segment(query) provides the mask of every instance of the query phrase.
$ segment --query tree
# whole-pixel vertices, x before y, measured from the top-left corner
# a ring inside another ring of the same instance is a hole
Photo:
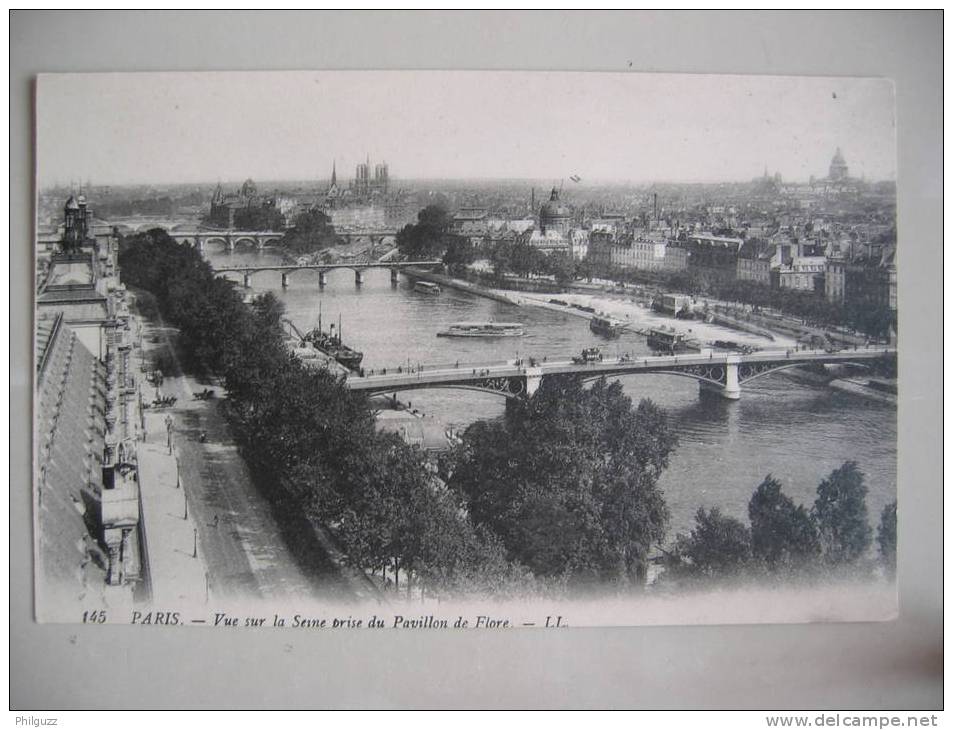
[[[563,578],[577,582],[600,578],[644,581],[649,548],[662,539],[669,514],[657,481],[677,440],[662,411],[648,401],[642,401],[636,410],[617,382],[609,385],[603,379],[587,390],[577,380],[546,379],[532,398],[514,402],[502,422],[478,422],[466,430],[448,484],[464,498],[475,527],[487,529],[500,538],[510,560],[525,564],[537,577]]]
[[[805,568],[820,555],[820,543],[816,528],[807,510],[801,505],[796,506],[793,501],[782,492],[780,483],[769,474],[756,489],[749,503],[749,516],[751,527],[751,543],[752,557],[770,570]]]
[[[251,206],[236,210],[234,216],[234,226],[238,229],[257,231],[278,231],[284,229],[284,217],[280,211],[270,204],[263,206]]]
[[[472,263],[475,257],[474,249],[469,240],[461,236],[451,235],[445,236],[446,246],[445,252],[443,256],[443,262],[452,274],[459,274],[468,264]]]
[[[676,540],[675,553],[677,557],[676,572],[681,572],[691,575],[709,577],[722,577],[737,573],[746,566],[751,556],[751,533],[747,526],[735,518],[723,515],[716,506],[709,511],[699,507],[695,517],[695,525],[689,536],[679,535]]]
[[[310,210],[295,216],[293,227],[286,231],[280,242],[282,247],[294,253],[303,254],[310,253],[341,244],[343,240],[337,235],[329,217],[319,210]]]
[[[449,230],[452,222],[450,216],[444,208],[436,205],[429,205],[418,213],[418,222],[414,224],[409,224],[399,231],[396,240],[396,244],[402,255],[409,259],[433,259],[442,257],[448,246]]]
[[[866,554],[871,542],[871,534],[865,498],[867,493],[863,475],[854,461],[847,461],[821,482],[817,489],[817,496],[811,513],[817,525],[824,557],[831,564],[852,563]]]
[[[562,283],[568,283],[574,281],[576,270],[575,262],[569,254],[559,252],[555,252],[549,256],[548,267],[549,272],[554,275],[557,282]]]
[[[896,569],[897,525],[897,504],[896,500],[883,507],[877,533],[877,540],[881,559],[889,576],[895,575]]]

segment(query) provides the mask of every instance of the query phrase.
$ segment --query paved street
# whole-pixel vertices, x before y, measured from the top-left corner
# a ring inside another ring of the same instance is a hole
[[[222,416],[222,388],[196,381],[193,377],[171,373],[165,375],[161,390],[162,396],[177,396],[178,402],[168,411],[174,419],[174,442],[183,486],[188,496],[191,515],[199,532],[199,544],[208,565],[210,591],[215,597],[230,599],[252,596],[270,600],[313,598],[346,599],[352,595],[349,585],[318,544],[301,547],[297,556],[292,553],[270,504],[258,491]],[[146,324],[142,346],[147,353],[165,347],[171,352],[169,330]],[[194,399],[193,394],[207,387],[215,387],[218,397],[207,401]],[[155,393],[153,387],[143,384],[143,399],[150,402]],[[165,439],[165,434],[150,434],[148,440]],[[204,443],[199,440],[202,432],[207,435]]]

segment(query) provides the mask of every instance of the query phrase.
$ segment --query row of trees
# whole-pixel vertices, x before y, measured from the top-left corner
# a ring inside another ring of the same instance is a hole
[[[501,279],[506,274],[510,273],[520,276],[552,276],[560,284],[568,283],[577,278],[577,262],[568,254],[561,252],[546,253],[524,241],[518,240],[514,242],[502,241],[496,244],[490,254],[490,259],[495,277]]]
[[[462,586],[489,585],[508,586],[520,576],[520,567],[507,561],[497,539],[473,527],[455,496],[442,486],[420,450],[409,446],[396,436],[379,433],[365,397],[350,391],[328,370],[306,368],[285,349],[280,322],[283,307],[270,292],[258,298],[247,308],[230,282],[214,276],[208,264],[191,248],[177,244],[160,228],[124,241],[120,254],[121,274],[128,285],[152,291],[164,317],[179,328],[183,355],[188,357],[190,367],[220,376],[228,393],[232,426],[263,493],[286,514],[299,514],[330,527],[353,566],[366,572],[388,568],[396,579],[400,575],[433,592]]]
[[[783,493],[780,482],[769,474],[754,492],[748,507],[749,525],[725,515],[717,508],[697,510],[694,527],[688,535],[678,534],[673,551],[666,556],[667,572],[675,579],[721,579],[729,577],[803,574],[848,570],[866,572],[870,567],[867,561],[873,532],[868,521],[864,476],[854,461],[847,461],[819,484],[813,506],[809,510]],[[894,574],[896,562],[896,501],[883,509],[877,534],[880,561],[888,575]]]

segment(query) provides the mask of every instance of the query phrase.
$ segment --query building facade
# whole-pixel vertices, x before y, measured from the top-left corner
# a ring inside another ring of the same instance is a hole
[[[656,271],[675,271],[684,270],[688,265],[688,252],[683,248],[665,240],[651,240],[640,238],[629,238],[617,240],[609,233],[593,232],[590,237],[588,257],[593,264],[606,268],[615,268],[631,270]]]
[[[234,228],[238,223],[235,218],[241,218],[243,214],[266,213],[270,210],[274,210],[280,215],[276,209],[274,199],[259,195],[256,185],[252,179],[247,179],[238,191],[232,194],[226,194],[220,183],[213,194],[210,204],[208,220],[211,225],[223,228]]]
[[[759,284],[770,285],[771,281],[771,263],[770,259],[738,257],[737,264],[736,276],[739,281],[751,281]]]
[[[37,406],[35,507],[37,515],[37,606],[45,611],[84,597],[94,605],[108,594],[113,602],[131,600],[132,588],[144,580],[136,442],[139,437],[139,398],[131,357],[130,315],[119,279],[115,241],[99,240],[91,233],[85,199],[70,197],[65,206],[63,236],[59,249],[51,255],[48,273],[37,290],[36,355],[36,402]]]
[[[782,267],[779,272],[779,288],[814,292],[825,290],[825,283],[824,279],[828,261],[822,256],[793,257],[791,265]]]

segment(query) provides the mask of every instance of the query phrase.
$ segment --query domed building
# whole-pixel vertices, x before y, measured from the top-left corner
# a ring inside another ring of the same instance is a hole
[[[829,180],[832,182],[841,182],[847,180],[849,170],[840,148],[838,147],[831,161],[829,169]]]
[[[257,188],[253,180],[250,178],[244,181],[240,190],[240,197],[249,200],[257,196]]]
[[[78,253],[89,237],[89,212],[87,208],[87,201],[84,195],[80,194],[78,198],[70,195],[64,206],[64,233],[62,241],[62,248],[64,253]]]
[[[559,200],[559,192],[554,186],[549,200],[540,207],[539,215],[540,231],[544,236],[553,232],[565,237],[569,233],[572,220],[572,212],[570,208],[562,204]]]

